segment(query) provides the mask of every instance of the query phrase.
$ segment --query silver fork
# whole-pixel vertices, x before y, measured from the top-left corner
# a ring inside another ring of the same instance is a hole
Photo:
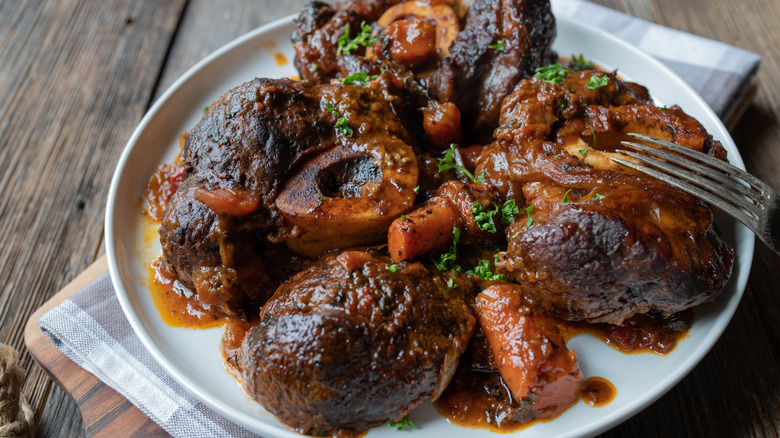
[[[721,209],[753,231],[767,246],[780,256],[780,201],[776,192],[768,185],[752,175],[732,165],[703,153],[686,148],[673,143],[645,135],[630,133],[630,137],[661,147],[653,147],[630,141],[620,142],[625,146],[644,153],[623,150],[619,152],[645,164],[640,164],[626,159],[613,157],[612,161],[652,176],[699,198]],[[685,158],[662,149],[673,151],[692,159]]]

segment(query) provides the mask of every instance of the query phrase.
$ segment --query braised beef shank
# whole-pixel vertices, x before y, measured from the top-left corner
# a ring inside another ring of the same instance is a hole
[[[614,74],[587,70],[579,73],[569,72],[560,86],[535,79],[522,81],[504,102],[500,127],[496,132],[496,143],[484,150],[477,170],[485,170],[488,180],[510,196],[523,196],[530,207],[533,224],[516,222],[507,229],[508,249],[500,270],[522,286],[527,296],[538,306],[553,315],[566,319],[617,324],[635,314],[656,310],[670,315],[710,300],[719,295],[730,275],[734,252],[715,234],[711,210],[701,201],[648,176],[632,173],[609,159],[627,132],[647,133],[719,157],[726,156],[722,146],[709,135],[699,123],[676,107],[658,108],[647,103],[647,91],[622,81]],[[607,85],[596,89],[587,86],[592,75],[609,78]]]
[[[420,402],[439,397],[455,370],[460,355],[468,344],[475,322],[468,304],[469,283],[464,281],[461,288],[448,288],[445,280],[419,263],[401,264],[396,271],[388,269],[392,262],[388,257],[375,257],[361,251],[349,251],[336,255],[326,256],[282,285],[261,311],[262,320],[245,338],[242,349],[243,384],[247,392],[284,423],[303,433],[317,435],[332,434],[341,429],[362,430],[389,420],[398,421]]]
[[[390,167],[405,178],[402,183],[392,177],[388,182],[396,186],[392,199],[374,199],[382,209],[370,202],[372,211],[395,211],[413,203],[416,180],[416,161],[407,144],[408,136],[392,106],[394,97],[386,81],[378,80],[370,87],[315,85],[305,81],[255,79],[226,93],[215,101],[201,120],[187,135],[182,154],[184,181],[167,206],[160,229],[163,257],[169,271],[187,286],[194,289],[203,303],[221,306],[231,314],[248,300],[265,301],[284,278],[273,275],[279,269],[268,270],[263,260],[275,244],[301,235],[299,229],[289,224],[284,215],[298,207],[295,196],[286,204],[288,208],[281,212],[275,203],[281,190],[294,191],[295,187],[282,187],[293,173],[310,171],[312,162],[318,166],[310,177],[314,184],[310,189],[334,198],[362,199],[375,193],[372,188],[389,180],[383,178],[383,168]],[[369,243],[378,230],[370,229],[363,235],[353,236],[352,244]],[[339,153],[331,160],[313,160],[334,150],[352,150],[348,158]],[[352,135],[339,134],[334,127],[343,118],[353,130]],[[402,163],[394,163],[391,156],[402,159]],[[322,217],[320,222],[328,225],[328,217]],[[395,213],[386,220],[388,226]]]

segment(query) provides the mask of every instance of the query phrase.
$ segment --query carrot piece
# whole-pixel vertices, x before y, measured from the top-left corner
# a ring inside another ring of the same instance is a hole
[[[575,352],[567,349],[563,338],[554,320],[546,316],[530,314],[530,309],[522,300],[520,287],[516,285],[495,285],[486,289],[477,296],[475,308],[480,326],[484,334],[502,378],[517,399],[533,399],[531,410],[537,418],[556,415],[576,402],[583,381],[583,377],[577,364]]]
[[[398,262],[427,254],[433,251],[443,250],[452,245],[452,239],[451,235],[453,227],[457,225],[459,216],[447,199],[435,197],[430,200],[417,209],[406,216],[397,218],[390,226],[388,233],[388,249],[394,262]]]
[[[205,204],[215,212],[229,214],[235,216],[243,216],[252,213],[259,205],[259,200],[255,195],[243,190],[221,189],[209,190],[197,188],[193,198]]]

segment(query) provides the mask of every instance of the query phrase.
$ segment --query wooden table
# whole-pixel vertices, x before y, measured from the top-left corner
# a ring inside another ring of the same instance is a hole
[[[0,1],[0,249],[0,341],[23,349],[22,328],[31,313],[103,253],[103,221],[108,185],[116,162],[135,125],[156,98],[186,69],[218,47],[255,27],[297,11],[304,0],[141,0],[56,0]],[[676,387],[648,409],[603,436],[662,437],[674,436],[777,437],[780,431],[780,294],[773,279],[780,271],[780,258],[758,245],[746,294],[729,328],[708,356]],[[595,0],[602,4],[667,26],[739,46],[762,55],[757,96],[732,133],[750,171],[780,189],[780,49],[780,0]],[[77,407],[23,350],[20,360],[28,374],[24,390],[37,413],[39,435],[71,437],[84,434]]]

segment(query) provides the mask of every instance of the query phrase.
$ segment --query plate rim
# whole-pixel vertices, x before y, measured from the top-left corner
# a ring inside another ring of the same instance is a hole
[[[182,376],[153,341],[148,333],[144,330],[123,283],[117,255],[118,242],[116,236],[114,213],[117,207],[119,188],[122,171],[127,165],[134,146],[152,119],[173,94],[202,69],[221,56],[257,37],[292,26],[297,13],[270,22],[238,37],[217,49],[191,67],[172,84],[153,104],[136,127],[126,144],[116,166],[109,188],[104,227],[106,250],[111,280],[122,309],[135,334],[157,363],[179,383],[198,399],[228,419],[252,431],[280,436],[299,437],[297,432],[261,422],[248,425],[239,419],[224,406],[213,400],[192,382]],[[746,241],[738,241],[737,245],[744,245],[744,251],[739,254],[741,266],[737,272],[733,272],[731,281],[735,281],[736,303],[725,308],[728,314],[725,324],[717,330],[711,330],[705,338],[704,349],[698,348],[664,381],[662,390],[646,394],[627,409],[622,408],[603,418],[595,425],[584,425],[566,436],[591,436],[612,428],[642,411],[675,386],[706,356],[728,326],[744,294],[754,254],[755,238],[751,238]],[[594,32],[631,51],[663,71],[691,96],[715,122],[719,132],[717,138],[725,140],[730,146],[729,161],[744,169],[744,162],[730,135],[720,119],[698,93],[686,82],[664,64],[635,46],[602,29],[564,17],[555,16],[558,26],[561,22],[585,32]],[[746,270],[747,274],[741,277],[742,270]]]

